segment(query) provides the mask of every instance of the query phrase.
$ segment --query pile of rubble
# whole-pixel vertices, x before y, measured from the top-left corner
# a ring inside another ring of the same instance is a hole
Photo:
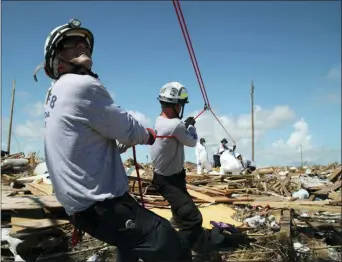
[[[271,167],[259,169],[248,175],[196,175],[195,164],[187,162],[184,166],[187,170],[187,189],[203,214],[203,226],[207,229],[217,228],[226,236],[217,255],[224,261],[298,261],[341,260],[340,254],[342,242],[341,221],[341,165],[315,166],[301,168],[287,167]],[[31,164],[29,169],[15,173],[2,170],[2,261],[77,261],[114,261],[114,249],[88,236],[76,247],[71,246],[71,234],[72,228],[68,222],[63,209],[55,198],[45,163]],[[139,165],[139,172],[142,182],[144,206],[168,219],[172,216],[168,203],[155,190],[151,182],[153,174],[151,164]],[[140,201],[135,165],[133,159],[128,159],[124,164],[129,181],[131,194]]]

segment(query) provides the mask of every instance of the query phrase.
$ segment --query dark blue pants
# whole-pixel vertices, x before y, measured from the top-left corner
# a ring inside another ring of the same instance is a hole
[[[183,241],[175,229],[173,229],[167,220],[144,208],[140,205],[127,193],[120,197],[99,202],[90,208],[84,211],[70,217],[70,222],[77,228],[87,233],[97,239],[117,247],[118,253],[117,262],[136,262],[139,258],[146,262],[154,262],[167,261],[171,262],[178,261],[192,261],[191,255],[191,251],[187,246],[186,241]]]

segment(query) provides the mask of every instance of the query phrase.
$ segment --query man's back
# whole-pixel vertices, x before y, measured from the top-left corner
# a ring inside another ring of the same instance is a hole
[[[46,123],[45,138],[45,153],[47,165],[56,196],[69,214],[86,209],[94,203],[105,199],[123,195],[128,189],[127,179],[115,140],[109,138],[99,133],[97,126],[104,125],[104,132],[105,126],[106,112],[102,109],[113,102],[108,93],[97,79],[87,75],[68,74],[61,77],[53,86],[45,104],[45,119]]]

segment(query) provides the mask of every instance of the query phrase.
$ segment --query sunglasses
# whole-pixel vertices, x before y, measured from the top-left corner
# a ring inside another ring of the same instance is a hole
[[[64,40],[63,40],[58,44],[58,48],[62,50],[69,49],[74,49],[78,47],[80,43],[81,44],[84,44],[86,48],[90,49],[90,47],[89,43],[86,38],[77,36],[71,36],[73,37],[69,37]]]

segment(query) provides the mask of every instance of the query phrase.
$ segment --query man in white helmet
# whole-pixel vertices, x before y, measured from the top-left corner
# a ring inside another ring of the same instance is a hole
[[[195,127],[195,118],[189,117],[183,122],[182,120],[185,104],[188,103],[188,96],[186,88],[181,84],[177,82],[171,82],[166,84],[161,88],[158,99],[161,105],[162,111],[156,120],[155,127],[157,138],[155,142],[151,147],[151,157],[154,170],[153,183],[158,192],[169,202],[173,216],[171,222],[174,226],[179,228],[179,234],[186,239],[189,246],[196,252],[206,252],[201,244],[206,235],[202,226],[202,215],[189,194],[186,187],[186,172],[184,168],[184,163],[185,157],[184,150],[184,146],[195,147],[198,139]]]
[[[208,172],[212,171],[212,168],[209,162],[207,149],[205,143],[206,142],[204,138],[201,138],[199,143],[197,143],[195,153],[196,153],[197,169],[197,174],[199,175],[203,174],[204,171]]]
[[[94,43],[93,34],[87,29],[81,27],[79,20],[72,20],[68,24],[58,27],[52,31],[46,41],[44,52],[45,58],[44,68],[47,75],[55,81],[53,85],[49,90],[45,103],[45,152],[46,162],[56,197],[65,209],[70,218],[70,222],[79,230],[109,244],[117,246],[118,250],[118,257],[116,261],[136,261],[140,258],[146,262],[153,261],[191,261],[190,249],[185,249],[180,237],[167,220],[153,213],[139,205],[128,193],[128,181],[120,155],[129,147],[140,144],[152,145],[155,140],[155,132],[149,128],[145,129],[141,124],[130,115],[115,104],[108,92],[91,70],[92,66],[92,54]]]

